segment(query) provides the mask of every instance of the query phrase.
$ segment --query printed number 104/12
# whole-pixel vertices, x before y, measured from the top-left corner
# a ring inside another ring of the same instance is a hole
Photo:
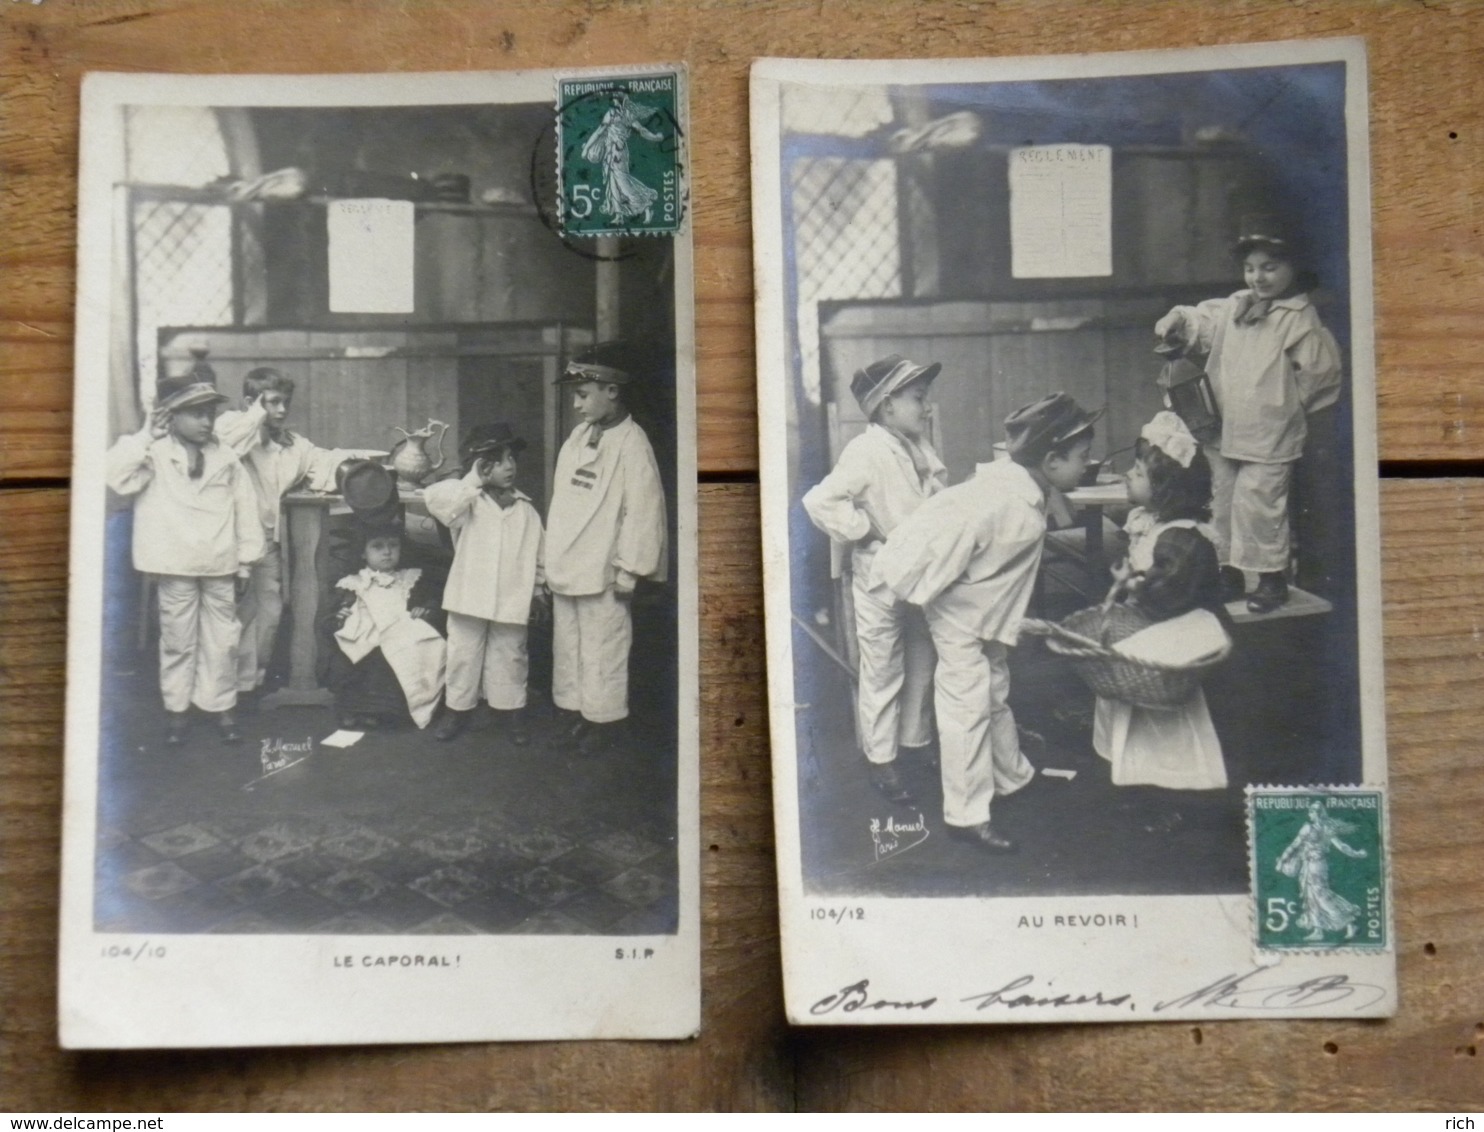
[[[814,920],[842,923],[848,921],[865,919],[865,908],[858,907],[818,907],[810,909],[810,918]]]

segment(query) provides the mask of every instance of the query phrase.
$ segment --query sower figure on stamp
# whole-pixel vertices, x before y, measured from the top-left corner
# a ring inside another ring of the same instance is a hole
[[[135,570],[155,576],[160,623],[160,685],[167,718],[166,742],[177,744],[185,739],[191,706],[215,715],[224,741],[240,739],[235,718],[237,653],[240,631],[236,608],[237,587],[245,586],[251,566],[264,552],[256,499],[248,474],[232,451],[213,437],[216,408],[228,399],[216,391],[212,368],[199,362],[187,375],[158,381],[155,408],[143,430],[120,438],[106,455],[106,483],[117,494],[136,497],[132,553]]]
[[[238,608],[242,629],[238,658],[237,688],[247,706],[264,684],[282,616],[288,587],[282,548],[282,497],[304,480],[312,490],[336,491],[336,470],[349,454],[319,447],[285,427],[296,385],[293,380],[275,369],[260,366],[244,376],[241,409],[222,413],[215,424],[218,438],[238,455],[248,473],[256,493],[258,514],[265,546],[264,555],[255,563]]]
[[[876,576],[899,597],[923,608],[936,650],[935,699],[939,735],[945,823],[949,834],[996,853],[1014,850],[1013,843],[991,828],[990,805],[995,795],[1013,793],[1031,782],[1036,771],[1023,754],[1009,703],[1008,649],[1014,646],[1036,581],[1047,525],[1048,493],[1074,489],[1086,467],[1098,412],[1085,411],[1066,393],[1056,393],[1013,412],[1005,421],[1011,460],[979,465],[971,479],[934,495],[898,525],[876,556]]]
[[[1353,939],[1361,909],[1331,888],[1329,882],[1328,851],[1332,848],[1351,858],[1365,858],[1366,852],[1339,839],[1356,828],[1352,824],[1330,816],[1318,802],[1309,805],[1307,820],[1290,844],[1283,850],[1276,863],[1277,870],[1284,875],[1298,878],[1303,909],[1297,920],[1298,926],[1309,931],[1305,941],[1318,942],[1330,931],[1343,931],[1345,940]]]
[[[667,531],[665,501],[656,459],[645,432],[630,416],[624,394],[637,378],[626,368],[625,351],[618,343],[596,347],[568,367],[557,383],[570,389],[581,421],[563,444],[557,459],[546,533],[546,580],[553,602],[553,701],[565,714],[557,742],[576,742],[581,753],[590,754],[612,747],[620,737],[629,712],[629,655],[632,642],[631,598],[640,579],[664,582],[667,569]]]
[[[859,654],[857,700],[859,734],[874,786],[891,802],[907,802],[911,797],[895,765],[899,747],[924,748],[933,742],[931,695],[935,651],[920,611],[898,597],[874,575],[873,566],[879,548],[900,522],[947,485],[947,470],[925,436],[927,394],[942,365],[921,365],[893,354],[856,372],[850,388],[870,424],[844,447],[834,469],[803,497],[802,503],[814,525],[831,537],[833,574],[849,573]]]

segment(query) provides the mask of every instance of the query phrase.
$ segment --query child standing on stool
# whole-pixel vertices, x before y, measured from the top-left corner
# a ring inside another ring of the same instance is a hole
[[[1056,393],[1010,413],[1005,422],[1011,459],[979,465],[971,479],[935,494],[896,527],[876,556],[875,575],[901,599],[922,606],[936,650],[935,704],[939,736],[944,820],[949,834],[990,852],[1013,852],[1014,843],[991,826],[990,810],[993,797],[1012,793],[1031,783],[1036,772],[1021,750],[1009,696],[1008,649],[1016,644],[1039,568],[1047,526],[1047,497],[1076,488],[1086,470],[1098,412],[1085,411],[1066,393]]]
[[[464,730],[482,695],[492,711],[508,719],[507,736],[518,746],[529,741],[525,715],[528,674],[527,632],[534,604],[543,609],[545,600],[542,554],[543,533],[541,519],[527,496],[516,488],[517,456],[527,445],[505,422],[471,428],[461,448],[468,470],[461,479],[445,480],[428,487],[423,496],[430,515],[451,528],[456,548],[442,603],[448,615],[448,667],[444,717],[435,736],[450,741]]]
[[[607,344],[570,363],[557,384],[569,387],[580,421],[559,450],[547,523],[546,581],[553,596],[553,699],[559,710],[571,713],[558,742],[576,742],[581,753],[594,754],[614,745],[628,715],[629,657],[632,641],[631,599],[639,580],[665,581],[667,570],[667,530],[665,500],[656,460],[646,433],[630,416],[625,393],[633,383],[621,345]]]
[[[1130,585],[1131,603],[1152,622],[1172,620],[1201,607],[1218,617],[1220,585],[1213,530],[1209,527],[1212,471],[1194,436],[1176,414],[1165,410],[1142,428],[1133,466],[1127,477],[1129,501],[1134,505],[1127,518],[1128,553],[1114,575]],[[1151,709],[1099,696],[1094,719],[1093,744],[1098,754],[1111,763],[1114,785],[1152,785],[1175,789],[1216,789],[1228,785],[1223,755],[1202,691],[1198,687],[1191,699],[1172,709]]]
[[[187,375],[158,381],[155,408],[143,430],[118,439],[106,456],[106,483],[118,495],[135,496],[132,556],[135,569],[156,578],[160,624],[160,685],[167,716],[166,742],[177,745],[186,737],[189,707],[215,714],[223,740],[236,741],[237,657],[240,629],[236,611],[237,590],[264,549],[253,484],[235,454],[212,436],[217,407],[228,399],[216,391],[213,371],[200,362]]]
[[[931,688],[936,653],[919,610],[900,599],[874,575],[872,567],[879,547],[903,519],[947,485],[947,470],[925,437],[927,394],[942,365],[920,365],[894,354],[857,371],[850,389],[871,423],[844,447],[833,471],[803,497],[802,505],[815,525],[832,539],[832,560],[847,559],[859,652],[857,706],[859,732],[874,786],[892,803],[911,800],[895,764],[899,747],[923,748],[932,742]]]
[[[1246,601],[1250,611],[1268,613],[1286,603],[1290,548],[1289,493],[1294,463],[1302,456],[1307,432],[1306,415],[1335,404],[1340,391],[1341,363],[1337,342],[1321,322],[1307,293],[1318,282],[1300,266],[1294,239],[1270,217],[1246,217],[1234,249],[1242,261],[1247,289],[1191,307],[1178,305],[1156,323],[1155,335],[1189,355],[1202,356],[1221,418],[1221,441],[1208,450],[1213,477],[1213,514],[1224,587],[1230,599],[1240,598],[1245,589],[1244,569],[1259,573],[1259,584]]]
[[[363,547],[364,569],[340,579],[335,587],[340,607],[328,615],[335,646],[327,650],[326,682],[334,694],[341,726],[350,729],[365,729],[400,722],[409,717],[420,730],[428,726],[445,684],[445,642],[431,622],[436,603],[418,568],[399,568],[403,528],[399,522],[358,528]]]

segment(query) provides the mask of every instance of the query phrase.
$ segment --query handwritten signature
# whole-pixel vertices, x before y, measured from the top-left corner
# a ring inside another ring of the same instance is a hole
[[[1347,975],[1338,973],[1319,976],[1291,984],[1253,985],[1250,981],[1273,968],[1258,967],[1243,974],[1227,975],[1181,998],[1155,1004],[1152,1009],[1155,1014],[1173,1008],[1192,1006],[1216,1007],[1237,1010],[1275,1010],[1318,1009],[1354,999],[1351,1009],[1360,1010],[1382,999],[1386,993],[1383,988],[1370,984],[1351,982]]]
[[[1107,997],[1101,990],[1081,994],[1063,993],[1049,996],[1011,993],[1035,984],[1035,976],[1023,975],[994,990],[965,997],[960,1001],[977,1003],[976,1010],[983,1010],[991,1006],[1001,1006],[1011,1009],[1023,1007],[1059,1007],[1081,1005],[1119,1006],[1130,1002],[1132,996],[1128,992]]]
[[[923,816],[919,814],[912,823],[901,822],[890,816],[885,819],[871,818],[869,825],[873,844],[874,862],[879,862],[889,857],[903,853],[925,841],[929,835]]]

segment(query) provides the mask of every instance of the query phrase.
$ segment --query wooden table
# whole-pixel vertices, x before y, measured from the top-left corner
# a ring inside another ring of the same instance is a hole
[[[637,0],[625,4],[319,1],[307,4],[187,0],[49,0],[0,6],[0,147],[9,189],[1,198],[0,444],[0,762],[4,775],[0,901],[0,1108],[54,1111],[490,1109],[1116,1109],[1416,1109],[1478,1112],[1484,1102],[1484,764],[1478,736],[1484,705],[1484,481],[1484,250],[1476,231],[1484,158],[1484,12],[1480,4],[1161,0],[1140,4],[1010,0],[990,5],[819,0],[724,5]],[[703,1030],[697,1041],[69,1054],[55,1048],[55,980],[73,312],[78,80],[84,69],[271,71],[504,68],[653,62],[684,59],[692,68],[700,460]],[[1370,46],[1380,434],[1383,459],[1383,553],[1400,1015],[1384,1023],[1330,1021],[790,1030],[781,1007],[761,616],[746,93],[748,61],[759,55],[949,56],[1135,49],[1333,34],[1366,34]]]

